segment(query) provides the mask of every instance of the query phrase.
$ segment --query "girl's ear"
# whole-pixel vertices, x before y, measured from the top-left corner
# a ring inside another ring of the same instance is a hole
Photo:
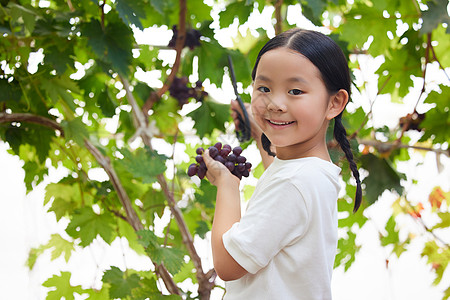
[[[330,101],[328,105],[328,108],[327,119],[330,120],[339,115],[344,109],[348,102],[349,98],[349,96],[346,90],[342,89],[340,89],[337,93],[331,96]]]

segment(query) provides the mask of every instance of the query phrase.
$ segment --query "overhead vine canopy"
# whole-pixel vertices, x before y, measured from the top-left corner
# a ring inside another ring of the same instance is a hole
[[[125,238],[136,253],[148,256],[154,267],[146,271],[122,270],[115,266],[101,271],[102,286],[97,289],[71,285],[71,272],[55,274],[42,284],[51,289],[46,299],[73,299],[74,294],[88,295],[88,299],[209,298],[217,280],[214,270],[205,270],[193,240],[196,235],[203,240],[210,229],[214,208],[215,186],[190,179],[185,172],[190,162],[174,157],[175,149],[181,147],[190,158],[194,157],[196,147],[215,142],[230,128],[229,106],[214,99],[203,85],[221,87],[228,73],[227,56],[232,57],[244,100],[249,101],[250,74],[257,52],[270,36],[262,28],[250,31],[229,49],[218,42],[219,29],[246,25],[251,14],[271,10],[275,33],[294,27],[287,19],[287,13],[299,7],[309,22],[328,34],[344,49],[354,76],[354,97],[360,98],[344,116],[360,169],[364,169],[364,201],[359,212],[353,215],[351,200],[356,190],[342,156],[331,138],[328,143],[334,162],[344,165],[342,175],[346,193],[338,203],[341,214],[339,226],[344,234],[340,237],[335,266],[351,267],[359,248],[354,240],[367,220],[363,209],[374,204],[386,190],[398,196],[380,241],[399,257],[414,237],[400,234],[396,221],[397,216],[410,216],[422,227],[426,240],[422,253],[436,274],[435,285],[440,282],[450,259],[450,240],[441,234],[450,227],[450,194],[440,185],[429,191],[429,198],[416,203],[409,200],[405,184],[421,185],[409,175],[398,170],[398,163],[408,160],[415,151],[432,152],[439,160],[448,162],[450,134],[449,83],[450,48],[448,2],[444,0],[412,1],[275,0],[217,1],[185,0],[14,0],[0,0],[0,139],[9,144],[10,151],[24,162],[26,188],[29,192],[44,179],[51,167],[62,167],[68,171],[66,177],[46,187],[45,203],[57,220],[67,219],[66,237],[54,233],[48,243],[31,251],[28,263],[30,270],[43,251],[51,251],[53,259],[62,256],[68,261],[75,249],[87,247],[97,238],[109,244],[119,237]],[[401,103],[420,84],[414,107],[392,127],[377,127],[373,121],[372,107],[378,96],[389,95],[391,101]],[[375,99],[367,98],[367,82],[361,74],[360,56],[381,61],[375,73],[378,85]],[[164,29],[171,35],[166,46],[151,37],[152,45],[137,42],[135,33]],[[154,231],[154,217],[169,213],[171,220],[160,237]],[[189,278],[196,284],[196,292],[184,290],[179,284]],[[101,168],[107,180],[101,181],[90,176],[90,170]],[[156,80],[149,82],[137,74],[158,74]],[[173,53],[171,62],[167,64],[161,55],[163,51]],[[171,156],[157,147],[162,143],[173,150]],[[259,177],[263,171],[261,165],[252,170],[252,176]],[[435,216],[433,224],[422,218],[424,212]],[[193,129],[181,123],[192,118]],[[443,300],[450,297],[449,286],[443,293]],[[243,143],[243,149],[255,142]]]

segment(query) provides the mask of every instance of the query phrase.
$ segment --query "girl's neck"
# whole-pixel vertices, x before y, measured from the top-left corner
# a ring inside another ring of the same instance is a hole
[[[325,141],[322,143],[315,143],[312,145],[308,145],[308,143],[302,144],[298,144],[294,146],[282,147],[276,147],[276,155],[278,159],[285,160],[294,159],[308,157],[317,157],[327,161],[331,161],[327,147]]]

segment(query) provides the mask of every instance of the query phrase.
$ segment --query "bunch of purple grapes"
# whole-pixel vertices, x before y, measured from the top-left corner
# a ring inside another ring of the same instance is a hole
[[[184,47],[189,47],[191,51],[192,50],[196,47],[200,46],[200,37],[202,36],[200,32],[194,29],[187,29],[186,32]],[[172,48],[175,48],[176,41],[178,33],[177,25],[172,26],[173,36],[169,42],[168,46]]]
[[[222,143],[219,142],[214,145],[208,148],[210,156],[215,160],[225,165],[230,171],[234,175],[240,179],[243,177],[248,177],[252,166],[251,162],[247,162],[245,157],[241,155],[242,151],[242,147],[238,146],[232,149],[230,145],[226,144],[222,147]],[[197,155],[195,159],[197,163],[192,163],[188,168],[187,174],[191,177],[197,175],[201,180],[205,177],[207,169],[203,159],[202,153],[204,152],[204,148],[200,147],[196,149]]]
[[[175,98],[178,102],[180,107],[187,103],[189,98],[193,98],[198,101],[202,101],[209,94],[204,91],[204,87],[202,85],[202,81],[197,81],[194,87],[188,87],[189,79],[184,76],[180,78],[175,76],[169,88],[169,92],[171,96]]]

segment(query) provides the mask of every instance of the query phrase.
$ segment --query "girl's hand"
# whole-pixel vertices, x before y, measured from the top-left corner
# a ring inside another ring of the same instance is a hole
[[[213,159],[209,154],[208,148],[203,154],[203,159],[206,165],[207,169],[206,176],[210,183],[216,186],[223,184],[237,183],[239,186],[239,179],[231,173],[225,165]]]
[[[251,135],[254,140],[259,141],[261,137],[262,131],[255,121],[253,117],[251,109],[251,105],[248,103],[244,103],[245,108],[246,108],[250,123],[251,131]],[[240,129],[239,128],[239,124],[238,113],[242,115],[243,117],[243,113],[238,101],[236,100],[232,100],[230,105],[231,109],[231,115],[233,119],[235,126],[236,130]]]

